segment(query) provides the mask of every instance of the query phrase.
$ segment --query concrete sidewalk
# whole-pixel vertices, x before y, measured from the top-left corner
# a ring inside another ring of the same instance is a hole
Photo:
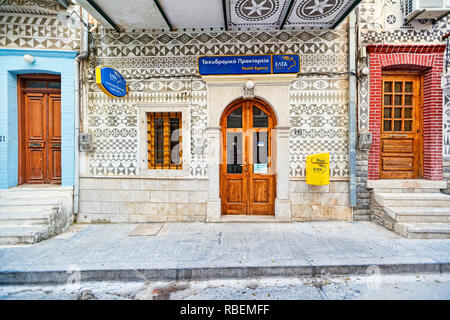
[[[278,276],[294,277],[301,276],[361,274],[379,273],[384,274],[430,272],[441,273],[450,271],[450,239],[405,239],[371,222],[313,222],[303,223],[166,223],[156,236],[128,236],[139,225],[131,224],[75,225],[68,231],[52,239],[30,246],[0,247],[0,284],[41,283],[63,283],[79,276],[81,281],[131,281],[154,280],[235,278]]]

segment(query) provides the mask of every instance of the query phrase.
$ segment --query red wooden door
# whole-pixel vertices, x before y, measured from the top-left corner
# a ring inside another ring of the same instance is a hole
[[[19,158],[19,169],[20,183],[35,184],[61,184],[61,100],[60,89],[53,87],[57,87],[57,81],[38,81],[24,80],[20,81],[23,98],[20,101],[19,115],[20,139],[21,145],[18,149],[22,151]]]
[[[385,179],[404,179],[419,178],[423,176],[422,157],[423,159],[422,144],[421,119],[421,80],[419,75],[383,75],[383,82],[382,116],[381,149],[381,163],[380,178]]]

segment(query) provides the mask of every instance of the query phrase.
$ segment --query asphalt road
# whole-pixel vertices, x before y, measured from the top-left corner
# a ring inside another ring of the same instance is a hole
[[[62,285],[46,285],[32,286],[28,285],[0,287],[0,299],[4,300],[9,299],[15,300],[30,299],[64,299],[73,300],[77,299],[138,300],[142,299],[151,300],[173,299],[178,300],[227,300],[231,299],[238,300],[268,299],[282,300],[286,299],[303,300],[348,300],[371,299],[416,299],[423,300],[439,299],[450,300],[450,274],[384,275],[380,275],[375,272],[371,276],[331,277],[324,276],[313,278],[267,278],[238,280],[236,279],[201,281],[141,282],[78,282]]]

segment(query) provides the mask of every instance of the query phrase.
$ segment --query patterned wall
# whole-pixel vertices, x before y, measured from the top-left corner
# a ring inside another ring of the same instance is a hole
[[[424,43],[428,44],[437,43],[442,43],[439,38],[450,30],[450,15],[433,24],[432,20],[415,20],[404,26],[403,8],[404,0],[365,0],[358,6],[359,18],[359,43],[361,47],[370,44],[390,43],[394,44],[405,43]],[[367,76],[360,79],[359,88],[359,131],[367,131],[369,122],[368,114],[369,96],[369,80]],[[450,97],[446,96],[443,103],[444,113],[444,146],[443,150],[444,156],[450,156]],[[360,68],[367,65],[367,60],[360,61]]]
[[[80,40],[79,30],[66,28],[60,23],[56,15],[58,11],[64,9],[55,1],[17,0],[8,0],[4,1],[0,0],[0,47],[7,48],[19,48],[63,50],[79,50]]]
[[[330,31],[276,31],[254,32],[220,32],[158,33],[143,31],[120,33],[100,29],[94,36],[93,42],[95,47],[87,72],[89,84],[89,104],[87,112],[87,129],[94,133],[96,149],[89,157],[89,175],[137,175],[137,104],[171,104],[186,103],[191,105],[191,133],[192,139],[190,176],[207,176],[206,143],[203,131],[207,124],[207,88],[205,83],[195,77],[197,73],[197,57],[203,55],[300,53],[302,62],[302,73],[308,73],[292,83],[290,94],[291,103],[290,114],[292,127],[291,156],[291,177],[302,177],[305,173],[305,159],[307,154],[323,151],[331,151],[332,178],[348,178],[347,143],[347,80],[333,74],[347,71],[347,26],[343,24],[339,29]],[[100,92],[94,82],[94,68],[98,65],[109,65],[120,70],[131,86],[130,93],[126,99],[110,99]]]

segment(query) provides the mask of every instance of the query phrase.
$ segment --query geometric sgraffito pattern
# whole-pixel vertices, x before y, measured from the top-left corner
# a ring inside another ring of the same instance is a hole
[[[53,49],[54,50],[79,50],[80,41],[80,37],[78,29],[70,29],[61,25],[58,19],[55,15],[42,15],[28,14],[8,13],[2,12],[0,7],[0,47],[7,48]]]
[[[314,153],[330,152],[330,175],[334,178],[348,178],[348,95],[347,91],[348,83],[347,78],[337,78],[333,79],[321,78],[310,79],[296,80],[291,87],[290,96],[290,119],[291,123],[290,146],[290,175],[294,177],[304,177],[306,169],[305,164],[307,155]]]
[[[130,92],[125,99],[112,99],[101,93],[93,82],[90,86],[89,103],[87,111],[87,127],[94,137],[95,151],[89,154],[89,174],[94,175],[138,175],[138,161],[137,157],[138,141],[137,104],[147,103],[152,104],[189,104],[191,115],[191,129],[190,172],[191,176],[206,176],[207,163],[205,154],[206,144],[203,134],[207,126],[206,97],[206,88],[204,82],[197,80],[178,80],[152,81],[148,80],[138,83],[138,92]]]
[[[189,104],[191,114],[191,157],[190,176],[207,176],[207,167],[205,130],[208,122],[207,89],[206,84],[195,77],[197,73],[197,58],[201,55],[234,55],[299,53],[301,57],[301,73],[338,73],[347,71],[347,34],[345,22],[338,29],[326,31],[248,31],[168,32],[164,33],[140,31],[125,33],[119,33],[101,28],[93,36],[95,50],[85,71],[89,82],[88,130],[95,134],[96,150],[89,158],[90,175],[137,175],[137,141],[136,104]],[[335,178],[348,178],[347,140],[347,106],[346,97],[347,83],[345,79],[306,75],[292,84],[290,95],[291,128],[303,129],[304,136],[294,137],[290,146],[291,168],[290,173],[292,177],[305,177],[305,160],[307,155],[318,150],[330,150],[332,162],[331,176]],[[94,70],[96,65],[109,65],[119,70],[130,85],[130,91],[126,99],[112,99],[100,92],[95,84]],[[110,141],[114,130],[117,141],[127,141],[128,145],[136,146],[136,150],[126,150],[123,155],[115,145],[104,151],[103,141]],[[322,121],[317,120],[317,116],[323,116]]]
[[[449,155],[450,157],[450,94],[444,94],[444,102],[443,123],[443,127],[444,131],[443,140],[444,138],[443,145],[443,155],[448,157]]]
[[[359,79],[358,90],[359,99],[358,100],[358,131],[365,132],[369,131],[369,102],[368,104],[369,98],[369,76],[362,75]],[[367,67],[368,69],[367,59],[361,59],[359,66],[360,70]]]

